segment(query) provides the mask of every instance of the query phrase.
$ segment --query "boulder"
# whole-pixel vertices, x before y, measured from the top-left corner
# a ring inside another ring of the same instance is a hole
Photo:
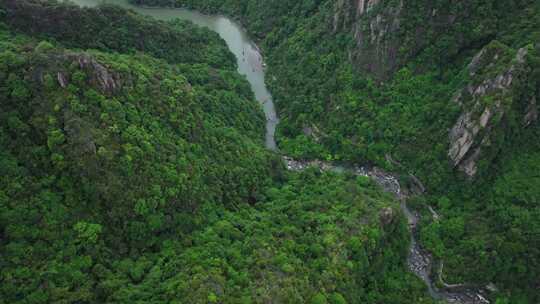
[[[392,208],[388,207],[381,209],[379,216],[381,223],[384,226],[382,227],[390,225],[393,221],[395,217],[395,214]]]

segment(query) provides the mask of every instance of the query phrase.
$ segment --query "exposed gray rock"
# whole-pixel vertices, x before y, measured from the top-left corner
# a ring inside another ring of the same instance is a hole
[[[390,78],[394,72],[405,65],[412,59],[423,55],[424,51],[439,43],[441,38],[451,36],[452,46],[447,48],[445,56],[449,58],[459,55],[463,51],[485,41],[490,41],[497,32],[497,28],[491,18],[485,18],[485,10],[469,1],[459,1],[451,4],[439,1],[369,0],[335,0],[334,5],[334,13],[333,18],[330,22],[334,32],[343,32],[352,34],[357,44],[349,50],[349,57],[356,68],[382,81]],[[464,35],[459,27],[483,28],[479,35]],[[453,6],[455,10],[447,9],[448,5]],[[511,14],[512,10],[508,10],[506,14]]]
[[[357,16],[361,16],[362,15],[366,12],[368,12],[377,5],[379,4],[380,0],[358,0],[357,11]]]
[[[351,166],[353,165],[346,166],[342,166],[329,162],[318,160],[296,160],[290,157],[284,156],[283,159],[287,169],[293,171],[301,171],[311,167],[317,168],[322,171],[345,172],[349,172],[355,175],[369,177],[385,191],[392,193],[401,199],[403,196],[399,182],[395,176],[377,167]]]
[[[62,88],[66,88],[68,84],[68,81],[66,77],[62,72],[58,72],[57,75],[57,79],[59,84]]]
[[[515,57],[507,67],[502,69],[498,65],[498,61],[503,59],[503,52],[491,46],[491,49],[483,48],[472,60],[468,67],[469,74],[473,80],[479,79],[483,75],[477,75],[482,71],[486,73],[494,70],[499,72],[494,75],[480,81],[474,81],[469,85],[455,94],[453,101],[457,103],[462,107],[463,111],[449,133],[449,145],[448,155],[453,165],[470,177],[475,176],[478,170],[477,164],[482,156],[483,148],[490,146],[492,141],[490,137],[493,129],[498,127],[506,114],[504,103],[511,98],[512,90],[516,82],[514,80],[518,75],[521,67],[524,63],[527,49],[523,48],[518,51]],[[527,124],[536,119],[535,106],[525,115],[524,123]]]
[[[97,85],[102,92],[107,94],[111,94],[118,90],[121,86],[120,79],[119,75],[111,71],[106,67],[89,54],[85,53],[80,53],[76,54],[71,55],[72,60],[76,61],[81,69],[88,71],[91,78],[90,81],[95,85]]]
[[[78,65],[80,69],[86,72],[89,77],[90,84],[98,88],[102,93],[110,95],[118,91],[122,86],[121,78],[119,74],[108,68],[91,55],[87,53],[61,53],[51,55],[51,62],[53,62],[50,68],[58,70],[57,75],[57,82],[62,88],[66,88],[69,84],[69,77],[64,66],[66,61],[71,61]],[[41,84],[44,81],[40,80]]]
[[[384,78],[391,74],[397,67],[399,63],[399,58],[398,54],[400,41],[396,39],[394,34],[399,31],[401,23],[401,15],[403,8],[403,0],[396,6],[389,6],[375,12],[371,12],[379,3],[379,1],[362,1],[363,7],[359,8],[360,15],[352,28],[356,44],[356,48],[353,59],[359,65],[362,70],[373,74],[380,78]]]
[[[492,282],[486,285],[486,289],[489,291],[494,292],[498,291],[498,290],[497,286],[493,283]]]
[[[538,117],[538,110],[536,96],[533,96],[530,101],[527,107],[526,112],[523,119],[523,125],[526,127],[537,121]]]
[[[395,217],[395,215],[393,209],[389,207],[385,208],[384,208],[380,211],[380,215],[379,215],[381,223],[383,226],[387,226],[391,224],[393,221]]]
[[[356,45],[349,54],[350,59],[361,69],[367,72],[371,73],[379,78],[384,78],[388,76],[397,68],[399,60],[398,52],[401,43],[395,34],[400,29],[402,13],[404,5],[404,1],[389,5],[388,1],[378,0],[339,0],[335,2],[335,12],[333,20],[333,28],[334,32],[341,31],[350,31],[356,41]]]

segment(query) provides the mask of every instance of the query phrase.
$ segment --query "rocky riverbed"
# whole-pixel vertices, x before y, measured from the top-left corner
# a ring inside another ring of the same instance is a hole
[[[434,286],[432,279],[434,262],[431,254],[422,248],[417,240],[418,230],[419,214],[409,209],[406,202],[407,198],[407,191],[403,191],[398,180],[394,175],[376,167],[361,166],[355,165],[339,165],[329,162],[317,160],[308,161],[296,160],[286,156],[282,158],[288,170],[295,171],[301,171],[311,167],[319,168],[321,171],[346,172],[356,175],[370,177],[382,188],[386,191],[394,194],[400,202],[400,206],[402,211],[407,218],[411,235],[411,243],[407,260],[409,269],[425,282],[429,292],[432,297],[439,300],[444,300],[449,303],[464,304],[488,304],[491,302],[486,298],[486,289],[479,289],[460,284],[451,286],[443,283],[445,287],[440,289]],[[432,209],[432,213],[438,220],[438,216]],[[441,277],[440,273],[435,277]]]

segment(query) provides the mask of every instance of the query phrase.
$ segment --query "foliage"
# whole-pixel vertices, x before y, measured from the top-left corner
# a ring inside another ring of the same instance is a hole
[[[432,303],[421,281],[406,270],[405,260],[409,240],[404,220],[396,215],[389,224],[383,226],[378,216],[380,209],[390,207],[398,215],[398,203],[374,185],[356,177],[321,173],[316,170],[292,174],[284,173],[280,159],[263,147],[264,117],[245,79],[239,76],[223,41],[215,35],[186,23],[161,23],[112,6],[84,10],[52,1],[5,1],[6,24],[0,23],[0,260],[0,303],[185,303],[262,303],[275,300],[287,303],[315,302],[336,303]],[[52,19],[65,24],[48,24]]]
[[[533,171],[538,164],[531,152],[537,139],[538,123],[528,127],[532,130],[525,132],[520,122],[528,102],[534,97],[539,98],[538,74],[533,72],[530,79],[518,79],[522,82],[511,94],[512,101],[501,127],[493,136],[496,142],[483,153],[487,156],[480,165],[485,169],[475,182],[466,180],[452,169],[448,160],[448,130],[456,120],[460,110],[459,106],[451,102],[455,93],[470,82],[488,79],[505,67],[519,48],[540,43],[540,2],[527,0],[497,1],[385,1],[360,17],[354,15],[356,1],[248,1],[132,0],[140,4],[185,6],[208,12],[224,13],[239,19],[260,42],[269,66],[267,78],[281,118],[278,133],[279,146],[284,153],[300,158],[314,158],[374,164],[407,174],[412,173],[425,183],[431,194],[422,205],[431,204],[441,212],[441,223],[426,223],[423,233],[424,245],[449,264],[446,271],[450,282],[495,283],[510,294],[511,302],[536,303],[539,298],[536,275],[540,258],[537,252],[528,250],[531,238],[538,235],[538,196],[526,190],[540,188],[533,172],[526,170],[524,164],[512,172],[507,163],[520,164],[525,158]],[[501,61],[491,65],[475,79],[470,79],[466,69],[472,58],[486,45],[489,51],[502,50]],[[362,64],[379,61],[375,56],[389,67],[395,58],[396,65],[381,76],[368,73]],[[384,30],[385,23],[400,24],[397,29],[380,36],[369,36],[381,26]],[[526,199],[515,191],[503,190],[509,195],[494,195],[494,190],[512,186],[527,192]],[[537,59],[529,58],[525,69],[537,70]],[[512,232],[502,233],[501,223]],[[371,47],[373,52],[361,53]],[[527,206],[515,202],[527,201]],[[358,58],[358,54],[371,55]],[[527,229],[520,228],[527,222]]]
[[[103,5],[96,8],[89,8],[81,9],[74,5],[60,4],[56,1],[24,0],[26,1],[8,0],[0,3],[0,7],[6,11],[5,22],[17,30],[44,38],[58,40],[68,47],[87,49],[95,49],[133,54],[138,51],[143,52],[158,58],[162,58],[172,63],[205,63],[213,67],[235,67],[235,61],[234,56],[221,41],[216,33],[198,27],[190,22],[177,20],[169,22],[159,21],[113,5]]]

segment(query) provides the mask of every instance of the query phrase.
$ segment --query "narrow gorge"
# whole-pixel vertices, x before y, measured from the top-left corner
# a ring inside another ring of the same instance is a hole
[[[244,29],[233,21],[223,16],[212,16],[201,14],[195,11],[176,9],[145,8],[129,5],[127,1],[115,1],[114,4],[119,4],[143,14],[149,15],[156,18],[165,20],[177,18],[191,21],[198,25],[208,27],[218,33],[226,42],[230,50],[236,57],[239,73],[246,76],[257,99],[264,108],[267,122],[266,127],[266,147],[271,150],[277,150],[274,136],[276,127],[279,121],[272,98],[265,84],[265,78],[263,58],[254,42],[250,40]],[[489,303],[484,296],[485,291],[480,292],[466,288],[448,288],[456,291],[439,290],[430,277],[437,276],[433,270],[433,259],[429,253],[418,244],[416,227],[419,220],[419,214],[408,209],[406,201],[407,195],[411,195],[410,191],[403,191],[395,176],[377,168],[366,168],[358,165],[350,166],[337,166],[330,163],[318,161],[298,161],[283,155],[285,164],[289,170],[297,171],[312,167],[343,173],[350,172],[355,175],[370,177],[385,190],[393,194],[400,203],[401,208],[408,221],[411,235],[411,242],[408,263],[411,270],[425,282],[431,296],[435,299],[444,299],[450,303],[479,304]],[[360,0],[359,14],[363,14],[364,9],[360,9],[365,6],[367,12],[377,3],[368,2],[364,4]],[[74,0],[81,6],[97,5],[100,1],[82,0]]]
[[[540,301],[540,176],[540,124],[538,119],[540,91],[540,2],[531,0],[488,1],[368,0],[0,0],[0,299],[0,304],[77,303],[310,304],[437,304],[532,304]]]

